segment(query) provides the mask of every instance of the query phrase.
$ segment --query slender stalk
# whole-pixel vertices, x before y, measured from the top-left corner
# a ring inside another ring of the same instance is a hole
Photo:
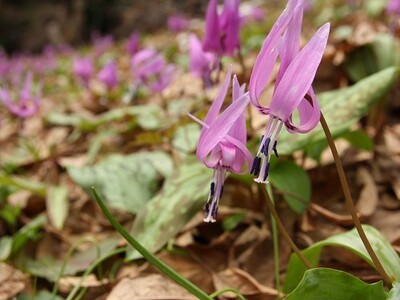
[[[324,131],[327,140],[335,162],[335,164],[341,184],[343,192],[345,197],[346,203],[347,208],[352,217],[355,226],[361,239],[377,270],[382,277],[384,282],[388,287],[392,287],[392,281],[384,269],[381,263],[371,245],[362,227],[361,223],[354,205],[346,177],[341,160],[331,134],[330,130],[321,111],[320,122]]]
[[[127,242],[139,252],[143,257],[157,268],[163,273],[195,296],[201,300],[211,300],[212,298],[206,293],[198,287],[188,280],[177,273],[167,265],[158,259],[146,249],[127,232],[119,222],[115,219],[102,200],[94,188],[93,186],[92,191],[95,198],[102,211],[106,217],[113,226]]]
[[[276,221],[272,214],[271,212],[271,228],[273,241],[274,263],[275,274],[276,284],[276,288],[278,292],[277,299],[281,299],[280,294],[281,290],[280,279],[280,262],[279,247],[279,243],[277,226]],[[266,185],[265,187],[267,190],[268,195],[270,200],[271,200],[273,206],[275,206],[274,200],[270,185]]]
[[[224,288],[226,289],[222,289],[218,291],[217,291],[210,295],[211,298],[213,299],[227,292],[231,292],[235,294],[240,300],[246,300],[246,299],[238,290],[231,288]]]
[[[283,236],[289,244],[292,249],[307,268],[311,269],[313,266],[308,260],[301,252],[297,246],[295,244],[286,230],[279,217],[271,200],[266,190],[267,189],[261,189],[266,199],[267,204],[270,211],[273,216],[274,217],[280,231]]]

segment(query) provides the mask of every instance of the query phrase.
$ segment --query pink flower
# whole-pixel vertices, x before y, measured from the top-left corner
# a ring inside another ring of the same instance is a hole
[[[161,93],[173,80],[176,69],[175,65],[171,64],[167,64],[163,56],[153,49],[151,48],[146,48],[136,53],[132,58],[131,63],[132,73],[138,84],[142,84],[154,92],[158,92]]]
[[[82,58],[78,57],[74,59],[73,64],[73,72],[76,77],[83,83],[85,87],[88,87],[89,83],[94,71],[93,68],[93,62],[91,58],[89,57],[84,57]]]
[[[32,73],[27,73],[24,84],[22,88],[19,92],[19,96],[18,101],[13,101],[11,95],[10,91],[6,89],[0,89],[0,98],[9,111],[16,116],[20,118],[26,118],[30,117],[35,114],[38,110],[40,105],[41,92],[41,88],[39,85],[38,91],[36,96],[32,96]]]
[[[201,43],[196,35],[192,34],[189,41],[190,53],[189,52],[190,63],[189,67],[190,71],[193,76],[201,78],[205,84],[206,87],[209,87],[211,84],[211,78],[210,80],[211,73],[218,65],[218,59],[214,53],[208,52],[203,51]]]
[[[173,32],[177,33],[185,30],[189,27],[189,21],[185,16],[179,15],[173,15],[168,18],[167,23],[168,28]]]
[[[203,43],[203,50],[209,52],[213,52],[216,54],[220,55],[224,54],[232,56],[236,50],[240,49],[240,38],[239,34],[240,27],[239,4],[239,0],[224,0],[224,7],[222,13],[219,15],[217,11],[217,0],[210,0],[207,10],[206,17],[206,25]]]
[[[387,13],[391,14],[395,14],[399,15],[400,13],[400,1],[398,0],[390,0],[386,7],[386,9]]]
[[[115,62],[110,62],[104,66],[100,71],[97,76],[98,79],[107,86],[108,89],[110,90],[114,88],[118,85],[117,70]]]
[[[127,52],[131,55],[134,55],[139,49],[139,36],[137,32],[133,32],[130,36],[126,44],[126,48]]]
[[[303,13],[303,1],[289,0],[287,7],[275,23],[264,43],[256,60],[250,79],[250,85],[249,89],[251,102],[262,114],[269,115],[266,132],[262,137],[259,149],[252,166],[251,173],[257,176],[256,181],[264,183],[268,182],[269,165],[272,152],[278,157],[277,146],[277,138],[284,124],[290,133],[306,133],[312,130],[318,123],[320,116],[320,112],[316,97],[311,86],[326,46],[330,27],[329,22],[322,26],[305,46],[300,51],[300,38]],[[275,83],[275,87],[270,106],[266,108],[260,104],[259,98],[269,80],[278,56],[280,57],[281,63]],[[292,119],[292,114],[297,108],[301,123],[295,124]]]
[[[94,32],[93,34],[92,32],[92,42],[94,47],[94,51],[96,56],[100,56],[105,52],[111,47],[112,47],[114,43],[114,39],[112,35],[107,35],[101,36],[98,32]]]
[[[246,147],[246,140],[247,136],[244,111],[249,102],[248,93],[244,93],[245,85],[240,86],[236,77],[233,78],[232,97],[232,104],[219,115],[222,106],[228,90],[232,72],[230,68],[221,87],[220,91],[210,108],[208,114],[203,122],[191,115],[192,118],[203,126],[200,136],[196,153],[198,160],[203,163],[209,168],[214,169],[214,174],[210,189],[209,197],[205,207],[205,222],[216,222],[219,201],[222,195],[223,187],[227,171],[240,174],[245,166],[249,166],[253,158]]]

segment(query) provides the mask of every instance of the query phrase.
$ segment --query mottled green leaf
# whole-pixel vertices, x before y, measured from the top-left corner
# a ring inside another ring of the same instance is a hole
[[[174,133],[172,144],[174,148],[181,152],[188,153],[193,151],[196,149],[198,138],[199,140],[200,132],[200,126],[197,124],[193,123],[191,124],[185,125],[178,128]]]
[[[393,287],[388,294],[387,299],[388,300],[396,300],[400,299],[400,284],[399,282],[395,282],[393,285]]]
[[[62,229],[68,213],[69,204],[68,199],[68,188],[61,186],[51,186],[48,190],[46,200],[46,206],[49,219],[50,223],[57,229]]]
[[[169,239],[174,237],[188,222],[199,210],[204,203],[208,193],[209,184],[212,177],[211,171],[198,162],[194,161],[180,166],[175,175],[167,180],[164,185],[162,190],[139,212],[132,227],[131,234],[149,251],[154,253],[166,244]],[[140,255],[130,247],[127,254],[127,259],[133,259],[140,258]]]
[[[364,260],[373,267],[374,265],[369,255],[360,238],[356,229],[344,233],[332,236],[316,243],[301,252],[315,265],[317,265],[319,260],[322,249],[326,246],[333,246],[346,248]],[[391,245],[380,233],[380,232],[371,226],[367,225],[363,225],[364,230],[383,267],[389,276],[394,281],[400,279],[400,259],[399,257]],[[284,292],[289,293],[297,286],[304,274],[306,268],[296,255],[292,254],[288,264],[284,287]]]
[[[137,106],[123,107],[114,109],[99,115],[90,117],[80,114],[70,115],[54,112],[49,114],[46,118],[47,122],[54,125],[65,126],[72,126],[84,131],[91,131],[95,130],[100,126],[112,122],[120,121],[127,117],[134,117],[139,126],[147,130],[157,129],[162,125],[163,115],[161,110],[158,106],[152,105],[135,105]]]
[[[108,157],[97,165],[80,168],[68,167],[67,170],[72,179],[90,193],[89,189],[93,186],[106,201],[110,206],[132,212],[137,213],[153,196],[157,190],[160,177],[168,177],[173,171],[173,165],[171,157],[166,152],[157,151],[152,152],[141,152],[126,156],[114,154]]]
[[[350,87],[333,91],[321,93],[318,97],[322,112],[324,113],[326,120],[334,137],[338,136],[346,131],[364,115],[372,105],[382,99],[387,93],[398,77],[399,68],[391,67],[370,76],[362,80]],[[284,130],[279,137],[279,152],[282,154],[291,154],[296,150],[301,149],[308,145],[321,141],[325,138],[322,128],[319,124],[314,130],[307,134],[290,134]]]
[[[283,193],[283,197],[290,207],[296,212],[300,214],[305,210],[310,199],[311,195],[311,183],[307,173],[300,167],[291,161],[279,161],[275,164],[273,164],[269,177],[269,180],[274,187],[279,191]]]
[[[386,299],[386,293],[384,289],[382,281],[372,284],[367,284],[356,277],[345,272],[337,270],[325,268],[317,268],[306,271],[303,278],[295,290],[284,299],[289,300],[324,300],[351,300],[355,299],[370,300],[382,300]]]

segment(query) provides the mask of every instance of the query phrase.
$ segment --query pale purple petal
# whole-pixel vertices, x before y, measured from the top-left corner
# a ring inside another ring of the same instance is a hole
[[[293,60],[288,67],[279,84],[276,88],[269,109],[270,114],[277,117],[286,122],[292,113],[297,107],[304,96],[310,88],[325,49],[328,37],[330,27],[330,23],[327,23],[321,27],[314,36]]]
[[[98,74],[97,78],[103,83],[107,86],[108,89],[112,89],[118,85],[117,70],[117,68],[115,62],[110,62],[102,68]]]
[[[220,36],[219,18],[217,10],[217,0],[210,0],[207,10],[206,17],[206,26],[204,34],[203,45],[203,50],[209,52],[221,53],[222,51]]]
[[[189,26],[189,21],[185,16],[179,15],[173,15],[168,18],[167,23],[168,28],[173,32],[178,32],[186,30]]]
[[[127,52],[131,55],[134,55],[139,49],[139,35],[137,32],[133,32],[130,36],[126,44],[126,48]]]
[[[255,62],[250,79],[249,88],[250,97],[252,104],[258,108],[262,112],[267,111],[267,108],[262,106],[259,102],[258,99],[270,79],[278,55],[277,46],[279,39],[287,27],[289,22],[290,21],[297,6],[301,5],[301,1],[295,0],[289,0],[289,1],[285,9],[275,23],[264,42]]]
[[[232,137],[244,143],[246,142],[247,138],[245,113],[243,112],[242,114],[237,120],[230,130],[228,134]],[[245,85],[241,86],[240,86],[236,76],[236,74],[233,79],[232,90],[232,101],[236,101],[241,98],[244,94]]]
[[[235,50],[240,49],[240,27],[239,4],[239,0],[224,0],[224,9],[220,17],[220,28],[224,35],[222,42],[223,48],[223,52],[228,55],[233,55]]]
[[[192,75],[200,78],[204,80],[209,79],[211,72],[217,65],[217,57],[213,53],[209,52],[204,52],[200,40],[193,33],[190,37],[189,44],[190,50],[189,48],[190,54],[189,52],[190,60],[190,64],[189,68]]]

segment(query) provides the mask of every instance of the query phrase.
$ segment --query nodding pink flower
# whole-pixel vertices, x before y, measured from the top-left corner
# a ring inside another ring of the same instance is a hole
[[[198,160],[214,170],[213,180],[210,186],[210,191],[208,200],[204,207],[205,211],[204,222],[215,222],[217,217],[218,205],[223,192],[223,186],[227,172],[241,174],[245,167],[251,165],[252,157],[246,147],[246,140],[247,136],[244,111],[250,100],[249,99],[248,93],[244,93],[245,85],[240,86],[236,77],[233,78],[232,95],[232,104],[220,114],[220,111],[227,93],[231,79],[232,72],[230,67],[218,95],[212,104],[206,116],[204,122],[191,115],[190,117],[203,126],[199,139],[196,154]]]
[[[177,33],[185,30],[188,29],[189,25],[189,21],[185,16],[179,15],[173,15],[168,18],[167,23],[168,28],[173,32]]]
[[[110,48],[114,43],[114,39],[112,35],[107,35],[101,36],[98,32],[94,32],[92,35],[92,42],[94,46],[94,49],[95,55],[100,56]]]
[[[387,13],[396,15],[400,15],[400,0],[390,0],[386,7],[386,9]]]
[[[219,15],[217,11],[217,0],[210,0],[207,10],[206,17],[206,25],[203,42],[203,50],[209,52],[213,52],[216,54],[221,55],[225,54],[230,56],[234,55],[234,52],[240,48],[240,27],[239,4],[239,0],[224,0],[224,5],[222,13]]]
[[[73,72],[76,77],[83,83],[85,87],[88,87],[89,83],[94,71],[93,62],[91,58],[89,57],[84,57],[82,58],[78,57],[74,59],[73,64]]]
[[[152,91],[161,93],[173,80],[176,69],[175,65],[171,64],[167,64],[163,56],[152,48],[147,48],[138,52],[132,57],[131,64],[132,72],[134,77],[138,84],[144,85]]]
[[[190,63],[189,68],[192,75],[202,79],[206,88],[211,86],[211,72],[218,67],[218,60],[217,56],[213,53],[203,51],[202,46],[200,41],[196,35],[192,34],[189,41],[189,55]]]
[[[117,70],[117,68],[115,62],[110,62],[104,66],[99,72],[97,76],[98,80],[99,80],[106,85],[106,87],[110,90],[114,88],[118,85]]]
[[[255,182],[267,183],[271,154],[278,156],[277,147],[277,138],[284,124],[290,133],[306,133],[310,131],[317,125],[320,118],[320,111],[317,100],[311,85],[323,55],[327,42],[330,26],[329,22],[322,26],[305,46],[300,51],[300,40],[303,11],[303,2],[296,0],[289,0],[287,7],[275,23],[265,41],[256,60],[250,79],[249,93],[252,104],[263,114],[269,115],[266,132],[261,138],[261,142],[250,172],[256,176]],[[259,98],[269,80],[278,56],[280,57],[281,63],[275,83],[275,87],[269,108],[260,105]],[[295,124],[292,118],[293,113],[297,108],[300,120],[299,124]]]
[[[0,98],[8,110],[13,114],[18,117],[23,119],[30,117],[35,114],[38,110],[40,105],[41,91],[41,86],[38,87],[37,95],[33,96],[32,93],[32,73],[28,73],[26,76],[25,81],[22,88],[19,92],[18,101],[13,101],[10,91],[4,88],[0,90]]]
[[[139,43],[140,43],[139,39],[139,35],[137,32],[133,32],[130,36],[126,44],[126,48],[127,52],[131,55],[134,55],[139,49]]]

